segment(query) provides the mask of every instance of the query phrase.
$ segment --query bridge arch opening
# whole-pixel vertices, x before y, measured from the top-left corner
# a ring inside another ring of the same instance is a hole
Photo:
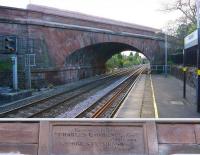
[[[104,43],[99,43],[84,47],[73,52],[69,55],[66,57],[65,66],[65,67],[70,69],[73,70],[70,74],[68,78],[69,78],[69,80],[75,79],[77,80],[81,79],[102,74],[106,72],[106,63],[113,55],[118,54],[124,51],[135,51],[141,53],[149,60],[148,56],[144,55],[146,53],[144,53],[139,49],[133,46],[124,43],[112,42],[102,42]]]
[[[107,59],[106,66],[106,70],[109,71],[110,71],[121,68],[128,68],[132,67],[136,65],[145,64],[149,64],[150,62],[144,55],[138,52],[134,51],[121,51],[123,52],[113,55],[108,61]]]

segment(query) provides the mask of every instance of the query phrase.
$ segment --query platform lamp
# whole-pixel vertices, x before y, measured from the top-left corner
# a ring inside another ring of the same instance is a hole
[[[198,39],[197,50],[197,111],[200,112],[200,47],[199,42],[200,44],[200,37],[199,39],[200,33],[200,0],[196,0],[196,4],[197,14],[196,12],[197,24]]]
[[[168,40],[166,32],[165,34],[165,77],[167,77],[168,71]]]

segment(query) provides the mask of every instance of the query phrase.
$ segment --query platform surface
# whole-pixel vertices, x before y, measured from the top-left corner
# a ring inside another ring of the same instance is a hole
[[[161,118],[196,118],[200,117],[200,113],[197,112],[197,107],[195,101],[196,97],[195,96],[195,89],[187,85],[187,99],[183,99],[183,82],[180,80],[174,77],[169,75],[167,78],[162,75],[152,75],[152,79],[154,90],[155,98],[158,109],[160,119]]]
[[[115,116],[117,118],[153,118],[155,117],[154,112],[153,101],[151,87],[150,76],[148,75],[143,74],[137,81],[136,85],[134,86],[128,95],[119,109]]]
[[[175,77],[169,75],[167,78],[163,75],[152,75],[142,75],[135,86],[132,89],[122,105],[121,106],[115,116],[117,118],[155,118],[157,114],[159,118],[200,118],[200,113],[197,112],[196,99],[196,90],[193,88],[187,85],[187,97],[185,100],[183,97],[183,82]]]
[[[124,101],[124,102],[120,108],[119,109],[115,117],[120,118],[133,118],[131,117],[139,118],[140,116],[141,109],[143,97],[144,92],[145,84],[146,75],[142,75],[141,78],[138,79],[138,81],[135,86],[130,92]]]

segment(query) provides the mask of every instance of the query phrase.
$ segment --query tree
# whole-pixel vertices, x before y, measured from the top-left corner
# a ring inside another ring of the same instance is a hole
[[[119,54],[117,54],[117,57],[120,61],[123,57],[121,53]]]
[[[120,54],[115,54],[117,55],[112,56],[112,58],[107,61],[106,66],[108,70],[116,68],[129,67],[134,66],[132,65],[137,65],[142,63],[142,59],[140,55],[137,53],[133,55],[132,51],[129,55],[129,56],[124,55]]]
[[[194,31],[197,27],[196,20],[196,11],[195,0],[173,0],[172,2],[168,2],[168,4],[164,4],[164,8],[163,10],[167,12],[180,11],[182,14],[182,16],[175,21],[171,21],[167,24],[166,29],[165,28],[167,34],[175,37],[177,41],[176,42],[181,45],[183,46],[184,42],[184,38],[189,34]]]
[[[134,57],[132,52],[131,51],[128,57],[128,59],[131,63],[131,61],[134,61]]]
[[[177,11],[177,10],[181,12],[182,13],[184,18],[188,20],[189,24],[190,23],[196,24],[196,11],[195,0],[175,0],[171,3],[165,4],[164,9],[164,11],[172,12],[173,11]]]

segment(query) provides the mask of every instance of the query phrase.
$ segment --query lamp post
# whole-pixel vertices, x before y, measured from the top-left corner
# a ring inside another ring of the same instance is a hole
[[[198,36],[197,52],[197,91],[196,89],[197,93],[196,92],[197,99],[197,111],[200,112],[200,47],[199,42],[200,44],[200,37],[199,39],[200,33],[200,25],[199,21],[200,15],[200,0],[196,0],[196,4],[197,12],[196,16],[197,20],[197,36],[198,34],[197,38]]]
[[[165,32],[165,77],[167,77],[168,71],[167,72],[168,66],[167,68],[168,63],[167,65],[168,55],[168,51],[167,38],[167,34]]]

